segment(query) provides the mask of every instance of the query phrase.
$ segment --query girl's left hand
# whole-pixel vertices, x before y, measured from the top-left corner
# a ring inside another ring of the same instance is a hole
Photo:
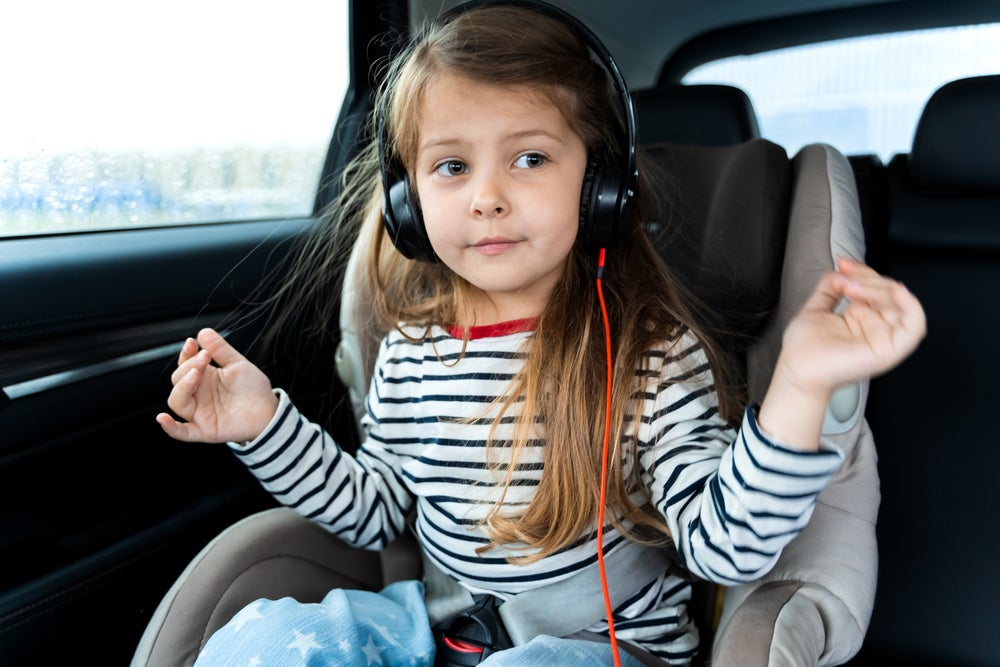
[[[902,284],[883,276],[865,264],[846,258],[839,258],[838,271],[825,274],[799,313],[788,325],[784,334],[781,353],[776,370],[802,390],[830,393],[840,385],[879,375],[893,368],[914,351],[926,333],[925,314],[918,300]],[[839,314],[835,311],[845,296],[849,302],[846,310]]]

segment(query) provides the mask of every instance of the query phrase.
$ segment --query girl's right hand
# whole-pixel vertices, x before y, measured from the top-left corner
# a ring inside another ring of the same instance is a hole
[[[183,422],[166,413],[157,414],[156,420],[170,437],[187,442],[240,442],[252,440],[261,434],[275,414],[278,404],[269,379],[263,372],[234,348],[216,331],[207,328],[198,332],[197,339],[188,338],[183,345],[178,360],[178,367],[171,376],[173,387],[166,403]]]

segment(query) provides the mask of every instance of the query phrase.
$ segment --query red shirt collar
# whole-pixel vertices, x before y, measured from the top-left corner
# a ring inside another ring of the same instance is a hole
[[[536,330],[538,323],[538,318],[526,318],[487,325],[473,326],[469,328],[469,339],[471,340],[494,337],[499,337],[517,333],[530,332]],[[461,339],[464,335],[464,327],[454,325],[446,327],[447,333],[454,338]]]

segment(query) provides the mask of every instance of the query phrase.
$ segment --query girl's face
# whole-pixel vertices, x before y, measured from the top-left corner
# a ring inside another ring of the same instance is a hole
[[[557,283],[577,235],[582,184],[587,161],[587,150],[581,138],[573,131],[560,111],[540,94],[527,88],[506,88],[478,82],[451,73],[437,77],[427,87],[420,112],[415,180],[428,236],[440,260],[475,287],[473,307],[477,325],[538,316]]]

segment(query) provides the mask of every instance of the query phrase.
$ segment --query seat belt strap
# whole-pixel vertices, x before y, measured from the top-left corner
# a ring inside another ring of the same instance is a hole
[[[472,593],[449,575],[442,571],[432,560],[428,558],[424,549],[420,547],[419,549],[423,563],[424,600],[431,628],[471,608],[475,603]]]
[[[500,605],[498,612],[514,645],[521,645],[542,634],[563,637],[585,630],[606,617],[599,565],[596,561],[592,564],[568,577],[548,585],[517,594]],[[612,608],[616,608],[659,575],[667,571],[671,562],[663,549],[628,544],[604,557]],[[474,600],[471,593],[424,555],[425,600],[431,625],[435,625],[473,606]]]
[[[582,631],[607,617],[598,562],[592,565],[563,580],[516,595],[499,607],[499,613],[514,644],[520,645],[541,634],[562,637]],[[628,544],[606,556],[605,561],[609,596],[612,608],[616,608],[659,575],[667,571],[670,561],[662,549],[638,546]]]

